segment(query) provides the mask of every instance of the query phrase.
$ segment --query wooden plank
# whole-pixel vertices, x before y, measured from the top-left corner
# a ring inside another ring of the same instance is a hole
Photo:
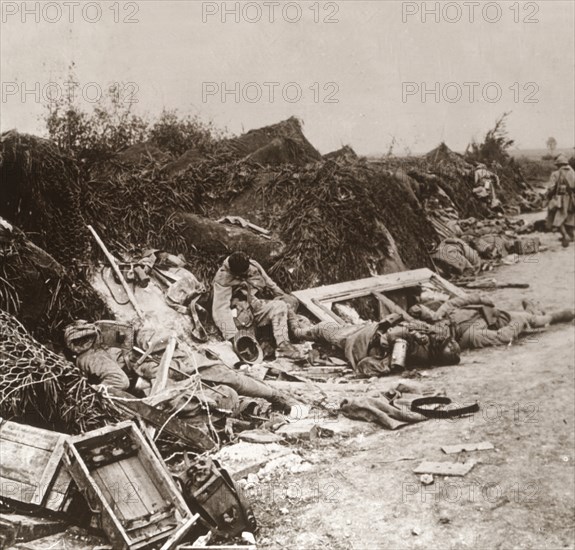
[[[0,418],[0,446],[2,450],[2,459],[0,463],[0,496],[31,504],[43,505],[55,479],[63,454],[63,442],[67,436],[63,434],[8,421],[2,422]],[[3,494],[10,491],[11,495]]]
[[[131,474],[128,475],[129,483],[133,489],[128,496],[131,497],[132,493],[136,493],[139,497],[150,513],[155,513],[162,507],[157,504],[160,502],[169,503],[158,489],[141,462],[138,457],[131,457],[122,462],[123,469],[129,468]]]
[[[99,501],[101,505],[101,515],[102,526],[113,545],[116,545],[122,548],[129,548],[130,541],[123,527],[121,522],[110,505],[110,499],[102,491],[87,468],[78,450],[73,442],[68,439],[65,443],[66,453],[64,459],[69,469],[71,475],[76,484],[85,497],[88,495],[94,495]],[[101,432],[105,430],[112,431],[113,427],[107,427],[96,431]],[[85,443],[86,435],[76,437]]]
[[[469,461],[465,463],[440,462],[423,461],[414,471],[415,474],[431,474],[447,476],[465,476],[474,467],[475,463],[474,461]]]
[[[12,548],[15,541],[21,542],[25,542],[52,535],[65,530],[67,526],[65,523],[59,520],[8,513],[0,513],[0,543],[8,544],[5,548]]]
[[[162,356],[162,358],[158,367],[156,376],[148,397],[152,397],[157,395],[164,390],[168,381],[168,377],[171,363],[176,346],[177,341],[174,336],[170,336],[165,350]],[[145,430],[150,438],[153,439],[156,433],[156,429],[153,425],[147,426]]]
[[[29,484],[37,483],[41,478],[48,463],[52,452],[28,446],[26,443],[6,442],[2,442],[2,460],[0,474],[1,477],[11,480],[17,480]]]
[[[42,429],[10,421],[1,422],[0,418],[0,441],[9,441],[17,443],[25,442],[27,446],[49,451],[53,450],[64,434],[57,432]]]
[[[72,483],[72,479],[68,471],[64,466],[62,459],[61,458],[53,484],[51,487],[44,500],[43,506],[50,510],[57,512],[66,512],[66,506],[70,504],[65,501],[65,498],[69,488]]]
[[[351,299],[367,295],[373,291],[378,291],[393,290],[413,286],[415,286],[420,283],[429,281],[434,273],[430,270],[426,268],[371,277],[330,285],[326,285],[300,291],[292,292],[299,299],[300,295],[307,299],[315,298],[321,301],[332,301],[334,302]]]
[[[154,483],[160,492],[167,501],[175,504],[183,519],[192,515],[172,476],[164,462],[159,457],[159,452],[152,443],[145,439],[143,435],[134,424],[134,438],[138,443],[140,447],[141,453],[139,457],[145,467],[147,466],[146,471],[151,476]]]
[[[194,515],[181,525],[165,542],[159,550],[173,550],[175,547],[181,540],[191,529],[195,524],[199,517],[199,515]]]
[[[124,480],[114,480],[113,475],[110,475],[110,470],[115,469],[115,465],[112,464],[92,471],[90,473],[95,485],[99,488],[109,507],[120,522],[122,524],[131,517],[129,506],[126,511],[126,508],[120,505],[118,497],[120,484]],[[113,468],[108,468],[108,466],[113,466]]]

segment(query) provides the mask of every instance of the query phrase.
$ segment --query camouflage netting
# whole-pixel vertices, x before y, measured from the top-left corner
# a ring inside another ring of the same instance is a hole
[[[73,160],[63,155],[54,143],[48,140],[10,130],[2,134],[0,141],[0,215],[21,228],[30,237],[33,242],[48,252],[58,261],[66,266],[74,266],[86,260],[90,252],[88,234],[79,209],[80,189],[78,178],[78,170]]]
[[[0,416],[8,420],[15,420],[72,434],[97,428],[118,420],[120,416],[110,401],[102,398],[89,384],[78,368],[36,341],[15,317],[0,309]]]
[[[406,176],[413,179],[420,185],[418,191],[424,192],[422,197],[418,192],[418,198],[429,198],[433,193],[434,188],[439,188],[446,193],[457,209],[461,218],[473,217],[484,218],[490,214],[489,209],[473,194],[474,182],[474,165],[463,156],[451,150],[443,143],[422,157],[393,157],[376,160],[372,163],[386,170],[400,171]],[[500,186],[496,188],[497,197],[506,206],[521,204],[526,206],[533,201],[532,191],[517,163],[511,158],[507,158],[503,164],[497,162],[487,163],[488,168],[500,178]]]
[[[287,247],[280,260],[272,267],[271,272],[286,288],[292,290],[367,277],[385,271],[385,264],[391,254],[390,233],[397,245],[401,259],[409,267],[432,267],[427,251],[436,241],[436,234],[414,196],[398,180],[359,162],[339,163],[329,161],[312,165],[297,171],[287,167],[266,180],[256,194],[256,203],[266,203],[267,209],[261,211],[261,220],[277,231]]]
[[[488,214],[488,210],[476,197],[473,193],[473,166],[465,161],[462,156],[450,150],[444,143],[423,157],[393,157],[375,161],[377,165],[384,169],[399,172],[418,183],[417,190],[418,198],[428,197],[434,194],[434,190],[438,188],[445,192],[456,207],[461,217],[464,218],[472,216],[482,218]]]
[[[58,346],[63,345],[62,330],[67,324],[76,319],[96,320],[110,315],[108,308],[94,290],[77,271],[74,278],[70,277],[67,270],[51,256],[28,240],[23,232],[0,219],[0,308],[16,316],[33,335],[42,341],[49,341]]]

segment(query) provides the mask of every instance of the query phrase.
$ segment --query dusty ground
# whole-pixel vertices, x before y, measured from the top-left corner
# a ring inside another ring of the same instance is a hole
[[[575,507],[574,394],[574,325],[554,326],[545,333],[510,347],[465,353],[461,366],[426,370],[420,380],[433,385],[459,402],[480,401],[481,411],[470,417],[456,420],[432,420],[390,432],[365,423],[356,423],[362,434],[309,443],[300,452],[313,466],[305,473],[278,472],[273,481],[262,481],[249,490],[260,525],[259,546],[263,548],[332,548],[336,549],[469,548],[573,548]],[[495,275],[502,282],[529,282],[529,290],[508,289],[491,292],[499,305],[507,309],[520,309],[522,297],[538,298],[548,309],[574,307],[575,248],[562,249],[554,235],[538,235],[550,249],[533,257],[524,256],[519,264],[500,268]],[[434,484],[424,488],[412,471],[421,460],[480,461],[465,478],[436,478]],[[488,440],[495,445],[495,450],[455,455],[443,455],[440,445]],[[393,378],[380,380],[382,389],[391,386]]]

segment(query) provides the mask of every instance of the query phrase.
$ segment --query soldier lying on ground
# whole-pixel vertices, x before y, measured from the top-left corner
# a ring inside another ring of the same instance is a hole
[[[391,356],[395,343],[399,340],[407,341],[407,357],[406,366],[411,367],[417,366],[446,365],[455,365],[459,363],[459,346],[450,336],[449,332],[440,327],[436,328],[421,322],[405,322],[391,328],[387,322],[369,322],[359,325],[341,325],[333,321],[325,321],[307,328],[296,328],[293,333],[297,338],[331,344],[344,352],[346,358],[357,373],[367,376],[380,376],[392,372]]]
[[[65,329],[66,346],[77,355],[76,364],[93,383],[100,384],[125,391],[150,386],[156,376],[159,362],[157,353],[160,357],[168,338],[155,337],[153,330],[143,328],[135,332],[134,342],[126,342],[122,349],[103,345],[100,333],[97,323],[89,323],[85,321],[76,321]],[[218,360],[213,360],[198,352],[190,349],[177,349],[172,360],[172,366],[185,376],[197,375],[204,384],[211,385],[220,384],[233,389],[238,395],[266,399],[282,410],[287,411],[298,403],[285,394],[260,381],[233,370]],[[155,346],[154,352],[146,361],[140,362],[141,354],[132,351],[133,345],[143,350],[148,348],[153,338],[156,343],[162,341],[163,345]]]
[[[521,335],[533,329],[542,328],[552,324],[570,322],[575,318],[575,310],[565,310],[546,314],[531,301],[523,300],[523,312],[509,312],[496,308],[492,300],[485,296],[476,293],[460,297],[453,298],[444,303],[436,312],[422,305],[415,305],[408,311],[412,316],[438,327],[450,330],[462,349],[480,348],[505,344],[509,344]]]
[[[271,279],[260,265],[242,252],[234,252],[224,262],[214,277],[212,314],[215,323],[226,340],[233,340],[238,331],[235,318],[241,318],[242,326],[256,325],[261,326],[271,324],[278,354],[294,359],[300,359],[300,354],[289,341],[288,324],[295,326],[297,319],[295,312],[298,302],[296,298],[287,294]]]

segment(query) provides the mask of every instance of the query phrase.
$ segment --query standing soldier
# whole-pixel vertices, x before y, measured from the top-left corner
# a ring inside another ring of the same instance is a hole
[[[495,188],[500,186],[500,184],[498,176],[486,168],[486,164],[478,163],[474,171],[474,186],[473,190],[474,194],[492,210],[501,210],[501,204],[496,195]]]
[[[562,154],[556,158],[556,165],[558,169],[551,174],[550,185],[545,196],[549,199],[548,208],[547,225],[549,230],[556,232],[560,232],[563,247],[568,247],[570,241],[574,241],[575,213],[575,172],[569,165],[565,156]]]

